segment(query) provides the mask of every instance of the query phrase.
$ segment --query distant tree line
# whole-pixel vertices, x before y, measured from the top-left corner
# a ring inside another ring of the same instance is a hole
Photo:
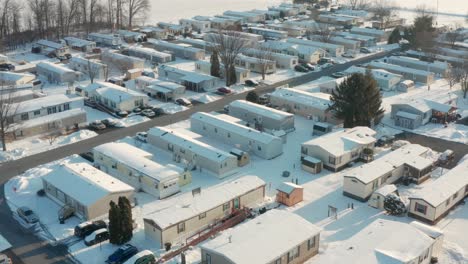
[[[22,1],[14,0],[0,0],[0,48],[14,48],[19,45],[41,38],[57,39],[77,32],[86,33],[102,29],[115,29],[132,28],[136,22],[143,20],[151,7],[149,0],[26,0]]]

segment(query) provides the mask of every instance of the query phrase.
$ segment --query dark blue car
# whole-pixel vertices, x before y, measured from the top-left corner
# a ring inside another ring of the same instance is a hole
[[[119,264],[123,263],[127,260],[133,256],[138,253],[138,249],[134,246],[130,244],[125,244],[127,245],[122,246],[109,256],[106,262],[106,263],[111,264]]]

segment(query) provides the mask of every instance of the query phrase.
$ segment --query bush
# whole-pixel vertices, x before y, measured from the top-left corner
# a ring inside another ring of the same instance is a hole
[[[400,197],[394,194],[390,194],[385,197],[384,204],[384,208],[389,214],[394,215],[401,215],[407,212],[406,206],[403,202]]]

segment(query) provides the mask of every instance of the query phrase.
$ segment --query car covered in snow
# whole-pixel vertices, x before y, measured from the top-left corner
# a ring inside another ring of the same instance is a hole
[[[126,264],[154,264],[156,263],[156,259],[154,255],[151,251],[147,250],[142,250],[144,251],[141,251],[123,263]]]
[[[179,105],[185,106],[189,107],[187,106],[192,106],[192,104],[188,99],[184,98],[179,98],[175,100],[175,103]]]
[[[257,81],[250,79],[246,80],[245,81],[245,86],[252,87],[258,86],[259,84]]]
[[[226,87],[221,87],[217,89],[217,92],[224,95],[227,95],[232,93],[232,90]]]
[[[147,117],[152,118],[156,116],[155,112],[150,109],[146,109],[142,110],[140,114]]]
[[[12,264],[12,263],[11,259],[7,256],[3,254],[0,254],[0,264]]]
[[[32,224],[36,223],[40,220],[39,219],[37,216],[29,207],[24,206],[18,208],[17,211],[18,216],[22,219],[27,223]]]
[[[109,239],[109,233],[107,229],[106,228],[102,228],[93,232],[89,235],[85,237],[84,241],[85,245],[90,246],[100,243]]]
[[[90,123],[89,124],[89,128],[93,130],[101,130],[106,129],[106,125],[104,125],[100,120],[96,120]]]

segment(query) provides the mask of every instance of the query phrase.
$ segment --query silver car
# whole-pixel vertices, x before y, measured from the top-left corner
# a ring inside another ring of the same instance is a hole
[[[26,222],[31,224],[36,223],[39,221],[39,220],[36,214],[29,208],[24,206],[17,209],[17,212],[20,218],[21,218]]]

